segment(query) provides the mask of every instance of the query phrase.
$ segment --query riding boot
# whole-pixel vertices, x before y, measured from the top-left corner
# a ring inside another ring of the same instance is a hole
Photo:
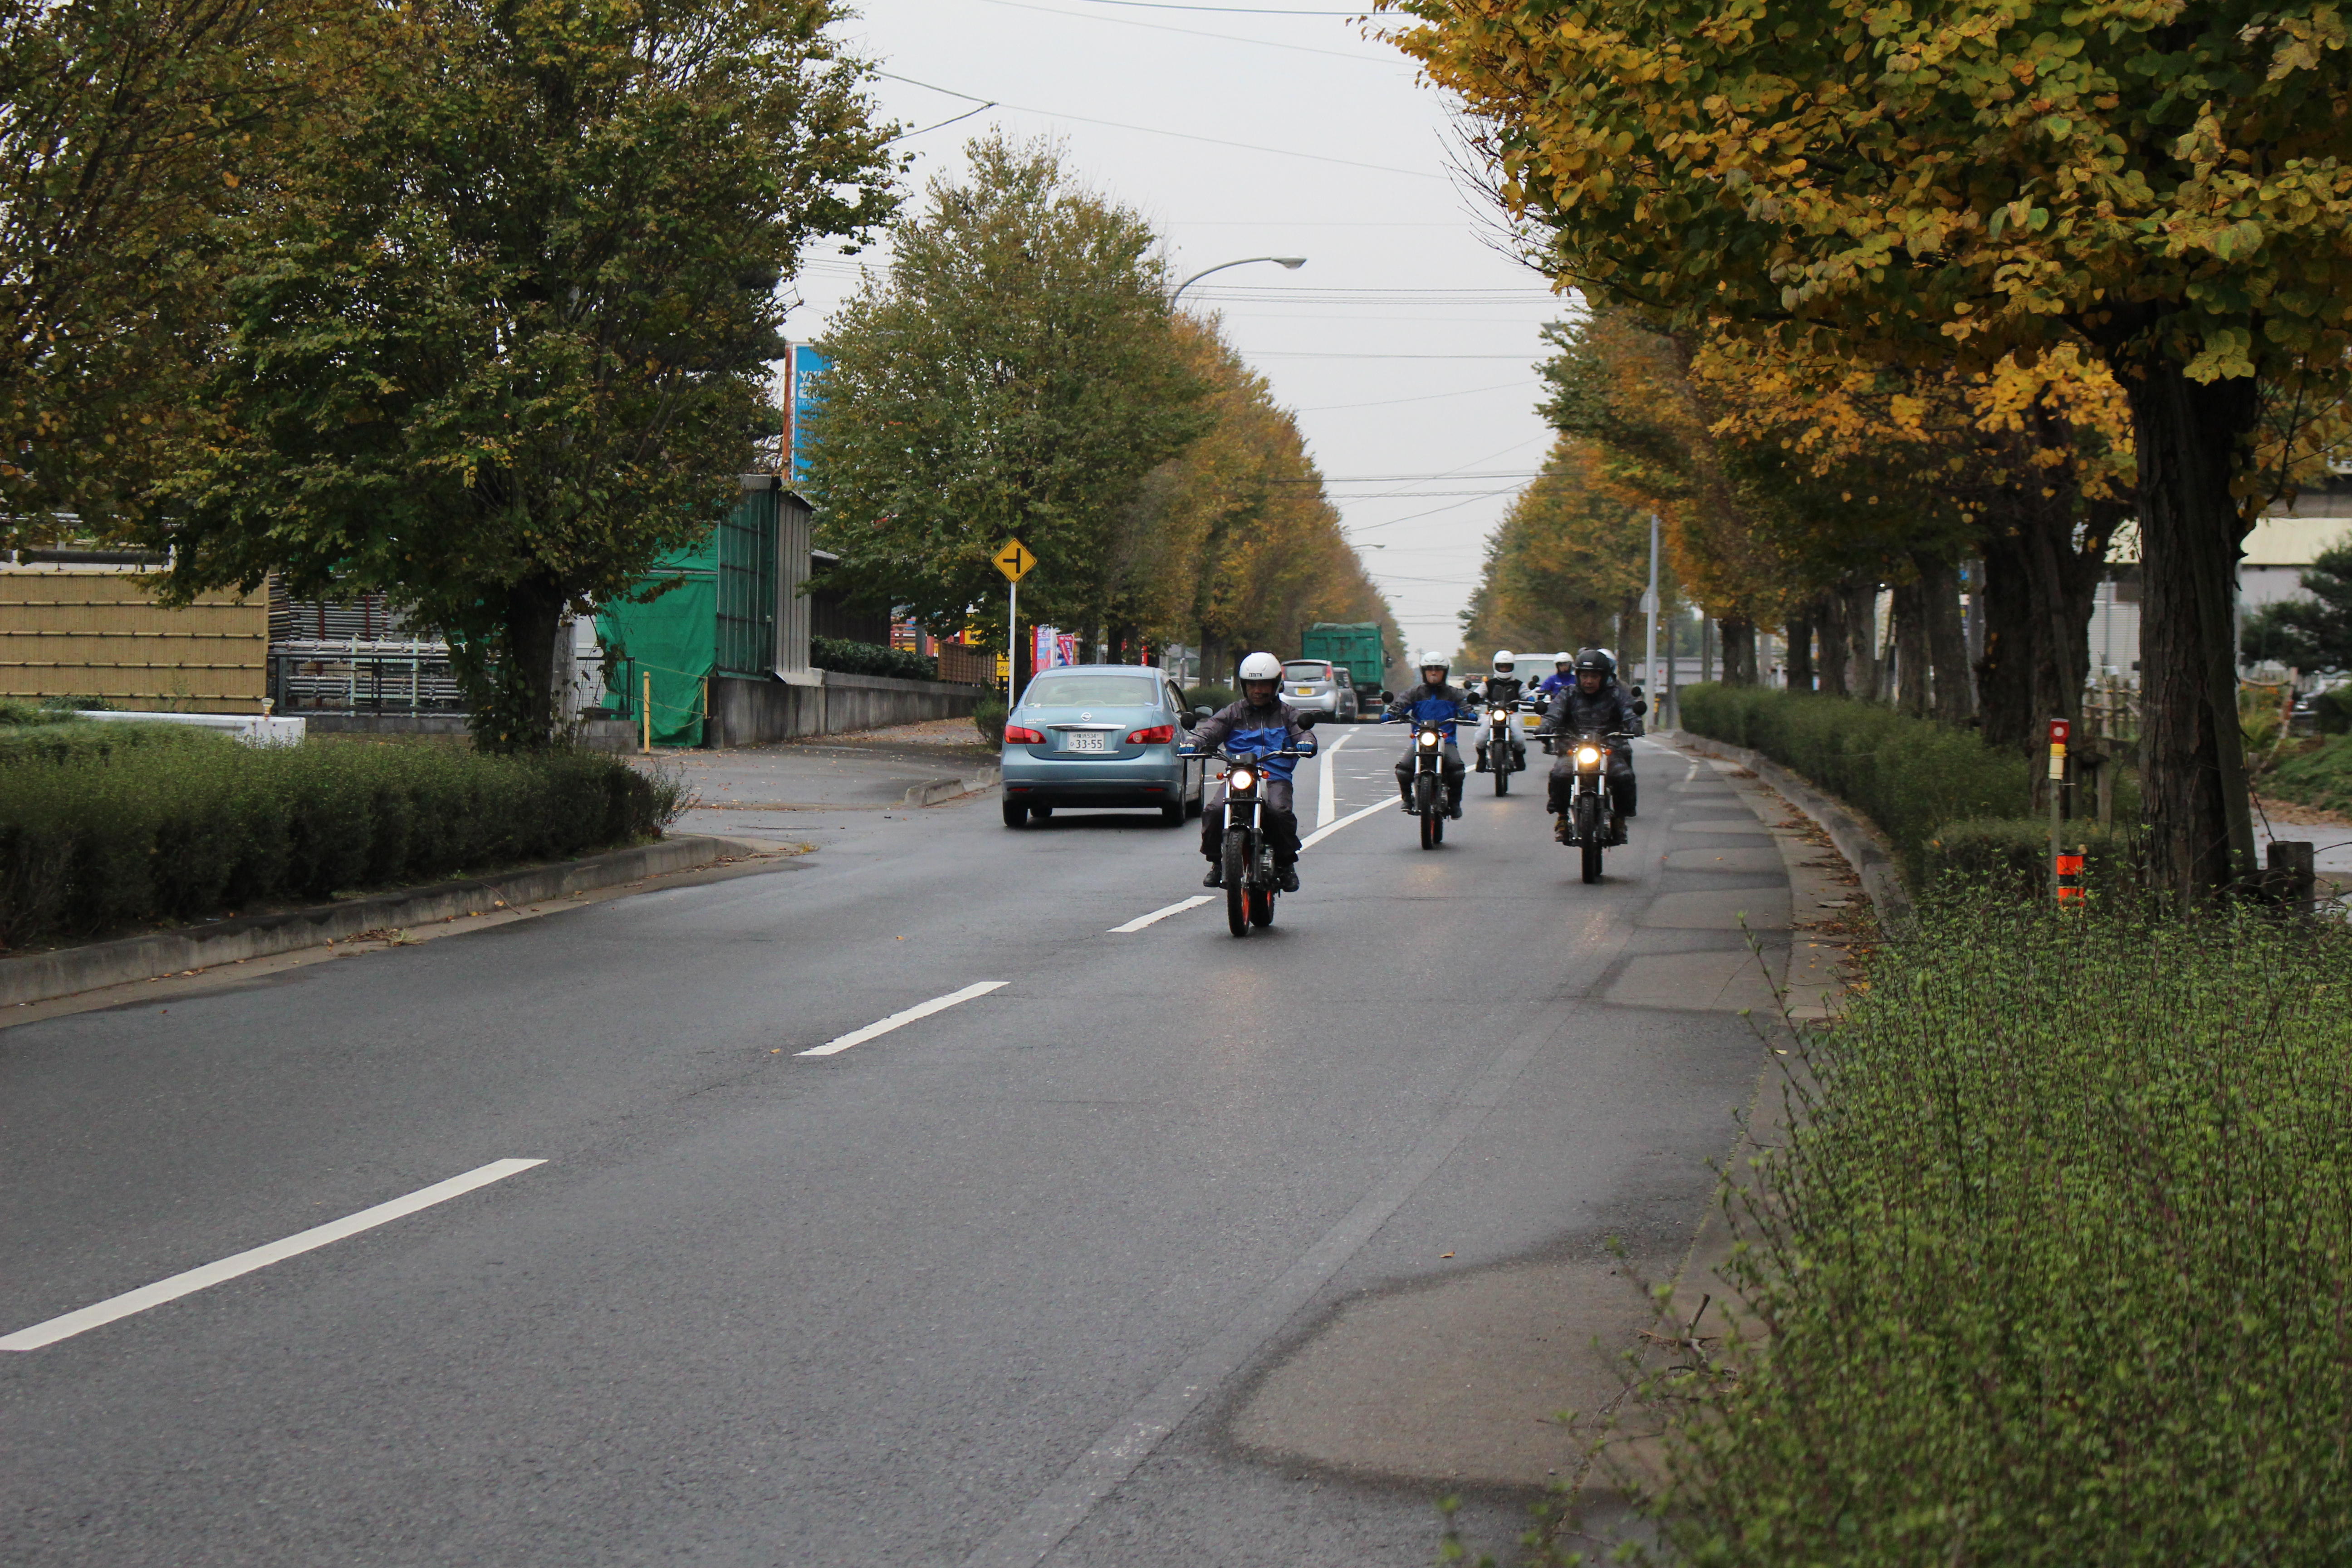
[[[1446,788],[1445,794],[1446,799],[1445,810],[1448,819],[1458,819],[1462,817],[1461,795],[1459,784]]]
[[[1475,763],[1473,772],[1484,774],[1487,770],[1487,747],[1482,742],[1475,749]]]
[[[1277,868],[1280,890],[1294,893],[1299,890],[1299,880],[1295,861]]]
[[[1223,886],[1222,866],[1220,861],[1211,860],[1202,886],[1205,888],[1217,889]]]
[[[1570,842],[1570,819],[1567,812],[1555,813],[1554,837],[1557,841],[1564,845]]]
[[[1624,824],[1624,817],[1622,813],[1612,812],[1608,843],[1612,847],[1624,845],[1628,840],[1628,835]]]
[[[1410,782],[1401,785],[1401,810],[1407,814],[1415,814],[1413,789]]]

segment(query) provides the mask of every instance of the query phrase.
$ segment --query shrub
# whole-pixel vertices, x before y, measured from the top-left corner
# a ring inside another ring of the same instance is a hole
[[[1205,705],[1215,710],[1221,710],[1236,700],[1236,693],[1230,688],[1213,685],[1203,685],[1185,689],[1183,695],[1187,708]]]
[[[1003,741],[1007,710],[1001,699],[990,698],[977,702],[972,716],[973,724],[984,742],[992,745],[1000,745]]]
[[[1885,831],[1906,876],[1916,881],[1927,864],[1929,842],[1942,825],[1962,819],[2020,816],[2032,808],[2030,762],[2022,755],[1989,746],[1973,731],[1902,714],[1891,707],[1804,692],[1702,683],[1681,691],[1682,724],[1693,732],[1759,752],[1855,807]]]
[[[136,745],[10,770],[0,800],[0,944],[88,935],[131,924],[192,920],[267,900],[322,900],[349,889],[421,882],[508,864],[566,858],[657,833],[678,809],[677,785],[641,775],[615,759],[580,752],[503,758],[451,747],[383,742],[255,750],[199,731],[207,745]]]
[[[2323,735],[2337,735],[2352,732],[2352,684],[2332,688],[2317,695],[2313,701],[2315,729]]]
[[[1767,1138],[1749,1198],[1736,1205],[1748,1241],[1728,1264],[1760,1336],[1737,1340],[1706,1368],[1667,1373],[1661,1394],[1685,1399],[1656,1513],[1679,1562],[1732,1564],[1999,1563],[2010,1568],[2341,1563],[2352,1529],[2352,1317],[2345,1261],[2352,1250],[2352,1038],[2342,1007],[2352,932],[2234,910],[2161,922],[2120,901],[2067,917],[1982,897],[1923,899],[1916,936],[1882,950],[1837,1028],[1804,1041],[1792,1124]]]
[[[1918,884],[1927,889],[1953,883],[1994,889],[2011,897],[2047,898],[2051,876],[2049,828],[2045,818],[1973,818],[1941,825],[1921,848]],[[2140,837],[2127,828],[2100,828],[2095,822],[2074,821],[2064,824],[2061,843],[2071,852],[2079,847],[2084,853],[2084,889],[2094,894],[2124,894],[2133,888],[2143,863]]]
[[[936,660],[912,652],[860,641],[817,637],[811,639],[810,662],[817,668],[845,673],[922,680],[938,679]]]
[[[2352,813],[2352,736],[2328,736],[2305,751],[2283,756],[2273,770],[2261,782],[2263,794],[2278,798],[2343,813]]]
[[[29,763],[62,763],[85,761],[102,761],[116,754],[137,750],[191,750],[235,748],[239,742],[219,731],[183,724],[79,721],[51,721],[46,713],[39,721],[0,727],[0,769]]]

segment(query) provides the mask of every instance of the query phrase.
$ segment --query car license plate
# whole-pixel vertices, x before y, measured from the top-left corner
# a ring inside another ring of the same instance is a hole
[[[1314,694],[1312,686],[1301,686],[1294,687],[1294,694],[1297,695],[1306,696]]]
[[[1074,752],[1105,752],[1108,748],[1108,733],[1097,731],[1075,731],[1066,734],[1066,749]]]

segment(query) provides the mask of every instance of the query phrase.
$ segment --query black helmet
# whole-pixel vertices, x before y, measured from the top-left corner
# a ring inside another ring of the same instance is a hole
[[[1589,647],[1579,650],[1573,668],[1579,676],[1588,671],[1596,672],[1605,680],[1614,679],[1616,665],[1606,650],[1596,647]]]

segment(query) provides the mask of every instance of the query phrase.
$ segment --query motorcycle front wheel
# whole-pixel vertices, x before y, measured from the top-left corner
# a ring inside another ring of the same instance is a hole
[[[1580,796],[1576,804],[1577,829],[1581,841],[1581,880],[1587,884],[1596,883],[1601,879],[1602,866],[1601,831],[1597,795],[1587,794]]]
[[[1244,885],[1246,869],[1249,860],[1245,833],[1229,830],[1223,844],[1222,878],[1227,896],[1229,929],[1234,937],[1245,937],[1251,930],[1247,904],[1249,894]]]
[[[1426,850],[1435,847],[1438,838],[1440,818],[1434,782],[1429,774],[1423,774],[1416,780],[1414,793],[1416,809],[1419,814],[1421,848]]]
[[[1507,750],[1499,757],[1494,772],[1494,793],[1498,797],[1507,795],[1510,769]]]

